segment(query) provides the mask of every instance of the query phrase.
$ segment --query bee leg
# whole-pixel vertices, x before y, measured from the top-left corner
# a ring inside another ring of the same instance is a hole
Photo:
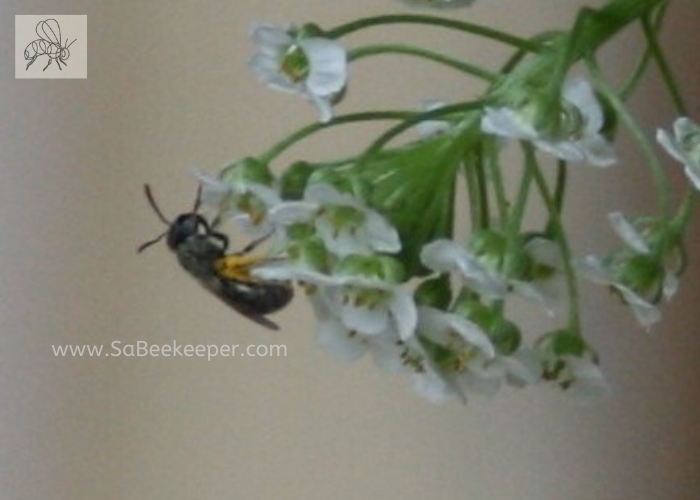
[[[47,64],[44,68],[43,71],[45,71],[51,64],[52,60],[50,57],[49,60]]]
[[[254,240],[246,246],[240,251],[235,254],[240,255],[249,253],[262,243],[268,239],[273,235],[272,231],[266,234],[261,237]]]
[[[221,242],[222,246],[222,250],[225,252],[227,250],[229,243],[228,237],[225,235],[219,232],[215,231],[210,231],[209,236],[210,234],[210,237],[217,240]]]
[[[211,226],[202,218],[200,221],[200,223],[204,228],[207,235],[212,238],[219,241],[222,246],[222,250],[225,252],[228,248],[229,242],[228,237],[224,234],[217,231],[213,230]]]
[[[26,67],[27,71],[29,67],[34,63],[37,58],[36,54],[30,61],[27,65]]]

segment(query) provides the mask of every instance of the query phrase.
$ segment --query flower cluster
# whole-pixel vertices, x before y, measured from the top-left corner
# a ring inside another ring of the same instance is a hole
[[[686,263],[683,241],[700,181],[700,128],[687,117],[677,119],[671,133],[659,129],[656,140],[671,158],[682,164],[691,186],[675,212],[664,166],[625,102],[637,88],[643,71],[637,72],[624,89],[616,90],[596,62],[596,52],[609,41],[609,35],[644,17],[663,16],[665,0],[639,0],[632,10],[629,0],[612,0],[598,10],[583,9],[571,30],[552,31],[526,39],[455,19],[415,14],[366,18],[325,30],[315,25],[291,26],[255,25],[252,36],[257,49],[249,64],[259,80],[273,88],[298,95],[317,106],[319,122],[303,127],[262,154],[225,166],[216,177],[197,174],[203,187],[202,200],[214,213],[213,225],[232,219],[253,236],[271,236],[274,257],[252,269],[255,280],[295,282],[305,293],[316,315],[318,344],[342,360],[353,361],[369,353],[380,367],[405,374],[417,391],[431,401],[466,400],[472,392],[492,394],[504,385],[519,387],[545,383],[587,400],[610,393],[595,350],[586,335],[579,304],[579,281],[582,276],[609,288],[647,329],[661,318],[660,305],[675,295]],[[659,214],[627,219],[621,212],[610,213],[609,220],[622,245],[602,255],[580,256],[572,245],[563,218],[568,164],[610,167],[621,161],[612,145],[615,136],[627,132],[634,138],[648,161],[659,199]],[[485,84],[480,98],[450,103],[427,99],[422,110],[377,110],[337,115],[335,108],[347,90],[350,64],[357,59],[395,52],[445,65]],[[452,56],[405,44],[346,47],[339,39],[358,30],[406,22],[480,36],[511,46],[515,54],[495,72]],[[271,165],[296,143],[329,127],[374,120],[398,121],[355,156],[323,161],[300,159],[275,172]],[[524,300],[543,312],[545,320],[559,324],[546,332],[530,328],[515,317],[513,303]],[[411,7],[446,9],[471,5],[473,0],[402,0]],[[649,54],[665,67],[654,30],[646,31]],[[507,141],[518,143],[523,155],[519,165],[502,153]],[[514,192],[506,187],[505,170],[522,177]],[[464,214],[455,200],[463,185],[468,208]],[[407,130],[418,130],[419,138],[395,140]],[[531,222],[543,207],[546,215]]]

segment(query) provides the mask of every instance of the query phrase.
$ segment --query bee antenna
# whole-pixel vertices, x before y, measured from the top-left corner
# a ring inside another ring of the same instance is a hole
[[[168,226],[172,223],[165,217],[156,203],[151,190],[150,185],[146,184],[145,183],[144,188],[145,195],[150,205],[161,221]],[[163,236],[162,234],[159,238]],[[158,240],[156,239],[154,242]]]
[[[201,205],[202,199],[202,186],[203,185],[199,184],[197,190],[194,204],[192,212],[197,213]]]
[[[160,241],[168,232],[169,231],[165,231],[157,237],[144,243],[137,248],[137,253],[141,253],[142,252],[149,247]]]

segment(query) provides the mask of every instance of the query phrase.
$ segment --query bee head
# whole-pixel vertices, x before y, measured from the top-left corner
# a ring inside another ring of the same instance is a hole
[[[175,250],[184,242],[191,237],[199,233],[201,228],[205,229],[209,226],[203,217],[195,212],[179,215],[171,224],[167,232],[167,237],[166,241],[168,246],[171,250]]]
[[[173,251],[188,238],[198,233],[201,227],[206,232],[208,229],[208,225],[205,219],[197,213],[201,202],[201,185],[198,189],[193,209],[191,212],[183,214],[177,217],[174,222],[169,221],[163,214],[154,199],[150,186],[146,183],[144,190],[147,200],[160,220],[169,228],[155,238],[144,243],[136,249],[139,253],[156,243],[167,236],[166,241],[169,248]]]

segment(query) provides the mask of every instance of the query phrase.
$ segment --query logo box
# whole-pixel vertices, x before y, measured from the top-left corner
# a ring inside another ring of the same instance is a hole
[[[67,15],[47,14],[45,15],[15,15],[15,78],[22,79],[87,79],[87,15]]]

